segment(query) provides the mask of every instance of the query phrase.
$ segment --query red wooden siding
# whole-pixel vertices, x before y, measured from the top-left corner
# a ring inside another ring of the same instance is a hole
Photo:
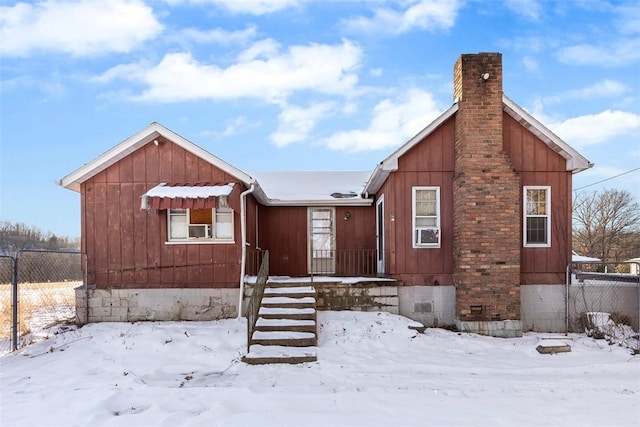
[[[140,210],[140,195],[161,182],[204,182],[213,184],[235,182],[242,186],[238,180],[169,141],[163,141],[157,146],[152,143],[147,144],[85,182],[81,185],[81,195],[83,250],[88,256],[88,282],[99,287],[127,288],[184,287],[238,287],[240,272],[240,212],[234,212],[235,244],[167,244],[167,212],[163,210]],[[238,198],[238,192],[233,192],[232,197]]]
[[[260,248],[270,250],[270,271],[272,275],[308,276],[308,207],[267,207],[259,206],[259,238]],[[371,207],[335,207],[336,250],[348,249],[375,249],[375,209]],[[345,221],[345,212],[350,212],[350,217]]]
[[[386,270],[389,275],[409,285],[451,285],[453,269],[453,210],[454,120],[453,117],[399,159],[399,170],[392,173],[378,193],[377,197],[384,195],[385,209],[385,242],[387,254]],[[533,185],[551,185],[552,244],[550,248],[521,248],[521,284],[556,284],[564,282],[565,269],[571,253],[571,172],[565,171],[566,160],[505,113],[503,119],[504,150],[509,155],[516,170],[520,175],[521,187]],[[441,201],[441,247],[414,249],[412,243],[412,186],[439,186]]]
[[[387,256],[386,272],[392,277],[402,281],[408,285],[452,285],[453,263],[452,237],[453,233],[453,208],[454,132],[454,120],[450,119],[399,159],[398,170],[392,173],[378,193],[378,197],[384,194],[385,212],[385,241]],[[441,248],[413,248],[412,213],[412,186],[440,186],[441,210]]]
[[[509,155],[515,168],[520,174],[521,187],[536,185],[551,187],[551,248],[530,248],[522,247],[521,254],[521,284],[553,284],[564,283],[566,266],[571,256],[571,242],[572,174],[566,170],[566,160],[541,141],[510,116],[504,112],[503,117],[503,139],[505,152]]]
[[[270,254],[270,275],[304,276],[308,274],[307,263],[307,207],[264,207],[260,206],[259,229],[259,243],[261,248],[269,250]]]

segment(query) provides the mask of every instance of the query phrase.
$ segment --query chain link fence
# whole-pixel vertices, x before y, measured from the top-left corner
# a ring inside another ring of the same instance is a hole
[[[575,262],[569,265],[567,273],[566,302],[566,332],[583,332],[590,336],[600,339],[606,339],[612,344],[616,344],[627,347],[636,353],[640,353],[640,264],[634,263]]]
[[[80,252],[62,251],[20,250],[13,256],[0,256],[0,263],[0,340],[0,354],[8,352],[43,338],[49,328],[58,324],[75,322],[76,314],[75,289],[84,283],[84,267],[83,257]]]

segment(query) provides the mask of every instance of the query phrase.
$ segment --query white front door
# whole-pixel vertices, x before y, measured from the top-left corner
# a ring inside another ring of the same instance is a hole
[[[309,252],[309,272],[313,274],[335,274],[335,212],[334,208],[308,208]]]
[[[384,195],[382,195],[376,203],[376,239],[377,261],[377,273],[380,274],[385,272],[384,253],[385,246],[384,243]]]

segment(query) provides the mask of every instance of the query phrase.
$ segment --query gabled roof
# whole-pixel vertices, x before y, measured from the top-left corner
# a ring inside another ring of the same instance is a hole
[[[308,206],[321,205],[372,205],[372,200],[363,198],[361,194],[371,172],[263,172],[252,176],[227,163],[158,123],[156,121],[57,182],[62,187],[79,192],[81,184],[142,147],[160,137],[165,138],[244,183],[248,187],[253,185],[255,189],[253,194],[259,202],[265,205],[285,206],[302,205]],[[195,186],[192,191],[201,190],[203,187]],[[162,187],[166,190],[176,187]]]
[[[557,153],[566,159],[566,170],[576,173],[589,168],[594,165],[523,109],[503,94],[503,110]],[[398,160],[406,153],[434,131],[458,111],[458,104],[454,103],[450,108],[443,113],[426,127],[400,147],[384,160],[377,165],[364,188],[365,194],[373,194],[377,192],[390,174],[398,169]]]
[[[62,187],[79,192],[82,183],[101,172],[138,149],[160,137],[164,137],[182,148],[241,181],[247,186],[254,184],[256,188],[255,197],[264,202],[266,197],[253,177],[238,169],[156,122],[153,122],[148,126],[63,178],[56,183]]]

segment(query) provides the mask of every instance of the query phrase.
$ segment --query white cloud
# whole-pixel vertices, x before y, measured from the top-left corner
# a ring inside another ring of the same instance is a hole
[[[225,136],[231,136],[237,134],[239,129],[244,129],[247,123],[247,119],[244,117],[237,117],[230,123],[227,126],[223,132],[224,137]]]
[[[577,100],[610,97],[619,97],[628,91],[628,88],[623,84],[613,80],[606,79],[584,88],[574,90],[566,91],[556,95],[543,98],[541,101],[545,104],[549,104],[562,102],[570,100]]]
[[[640,3],[636,2],[632,2],[619,6],[616,11],[619,17],[618,20],[618,30],[623,34],[640,34]]]
[[[616,110],[606,110],[597,114],[587,115],[571,118],[559,123],[550,124],[549,128],[569,144],[577,147],[581,147],[601,143],[619,136],[627,135],[632,132],[636,132],[640,130],[640,115],[628,112]]]
[[[214,43],[224,45],[234,43],[243,43],[253,39],[256,35],[256,27],[250,26],[245,29],[237,31],[226,31],[219,28],[208,30],[202,30],[194,28],[186,28],[178,31],[168,36],[168,39],[175,40],[179,42]]]
[[[116,78],[125,79],[144,84],[148,88],[133,99],[144,101],[172,102],[201,99],[231,99],[243,97],[262,99],[271,102],[283,102],[293,91],[308,90],[326,94],[347,95],[353,91],[358,81],[356,72],[360,65],[362,54],[361,49],[353,43],[345,40],[340,45],[326,45],[314,44],[303,46],[292,46],[283,52],[278,49],[259,50],[264,58],[258,59],[255,54],[247,55],[240,55],[240,61],[223,69],[215,64],[207,64],[199,62],[189,53],[168,53],[157,65],[150,67],[144,63],[120,65],[109,70],[94,79],[103,82],[107,82]],[[253,46],[247,50],[256,52]]]
[[[414,29],[429,30],[449,29],[454,25],[457,13],[461,6],[461,2],[456,0],[423,0],[417,1],[413,0],[401,3],[408,8],[397,10],[389,8],[376,8],[373,17],[359,17],[342,21],[344,25],[349,31],[369,33],[382,33],[401,34]]]
[[[242,52],[238,57],[238,61],[243,62],[248,62],[254,60],[260,59],[264,59],[268,60],[270,57],[277,56],[280,48],[279,44],[275,40],[271,39],[265,39],[259,41],[255,43],[250,47]]]
[[[286,106],[281,112],[278,118],[278,129],[270,137],[276,146],[281,147],[297,142],[303,141],[307,139],[310,132],[315,126],[317,122],[328,115],[335,107],[335,103],[328,102],[316,104],[308,108],[304,108],[296,106]]]
[[[334,150],[355,151],[373,150],[394,147],[398,146],[416,134],[442,113],[431,94],[419,89],[410,89],[403,94],[400,100],[395,100],[386,99],[378,103],[373,110],[370,123],[367,129],[338,132],[323,141],[325,145]]]
[[[542,12],[542,7],[538,0],[507,0],[505,4],[511,11],[529,20],[536,22],[540,20],[540,16]]]
[[[154,38],[162,30],[162,26],[156,19],[151,8],[138,0],[102,0],[80,1],[60,1],[48,0],[32,4],[24,3],[0,7],[0,54],[7,56],[25,57],[35,51],[45,51],[60,52],[77,56],[89,56],[110,53],[121,53],[128,52],[140,46],[146,41]]]
[[[573,65],[598,65],[604,67],[613,67],[624,66],[640,60],[640,38],[622,38],[608,43],[604,43],[599,45],[593,44],[582,44],[566,47],[557,51],[556,54],[560,62]]]
[[[264,15],[280,11],[289,8],[299,6],[309,0],[164,0],[168,3],[173,5],[186,3],[193,4],[207,4],[219,6],[233,13],[241,14]]]

